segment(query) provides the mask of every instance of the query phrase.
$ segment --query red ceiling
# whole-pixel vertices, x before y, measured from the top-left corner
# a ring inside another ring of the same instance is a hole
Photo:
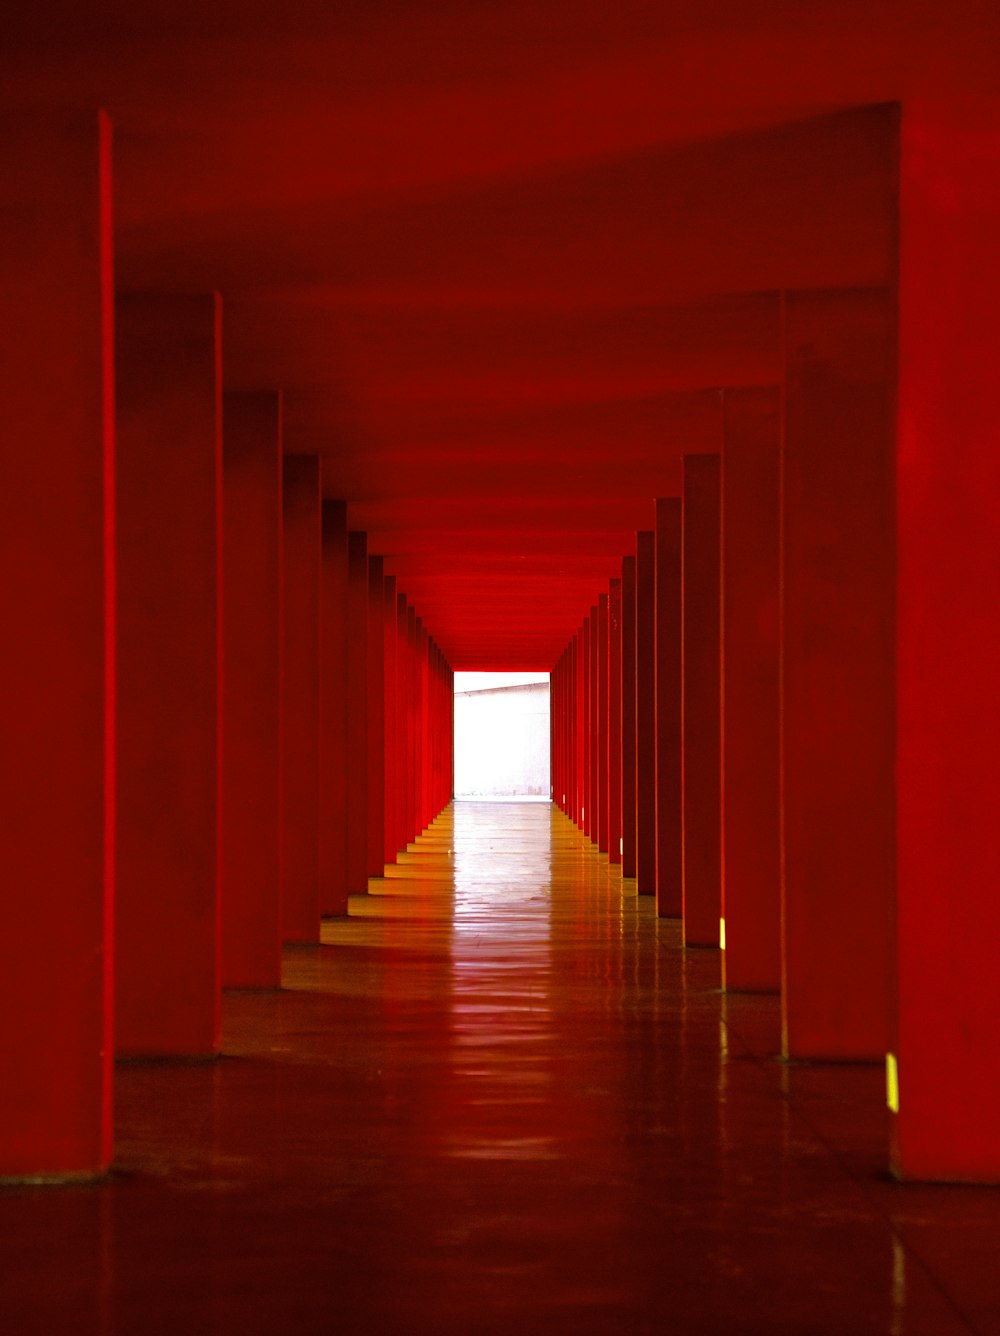
[[[455,668],[548,668],[653,514],[652,498],[677,492],[682,454],[717,449],[724,388],[778,380],[781,289],[892,283],[896,242],[893,101],[994,85],[1000,62],[1000,6],[981,0],[599,0],[409,0],[287,0],[280,5],[234,0],[96,0],[21,7],[0,19],[0,95],[7,106],[104,105],[116,121],[117,255],[120,287],[223,292],[227,385],[286,390],[286,450],[322,455],[326,494],[347,499],[351,526],[365,529]]]

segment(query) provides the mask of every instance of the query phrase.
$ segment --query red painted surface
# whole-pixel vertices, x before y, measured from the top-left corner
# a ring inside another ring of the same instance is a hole
[[[725,922],[724,986],[733,990],[778,990],[781,978],[780,943],[779,725],[779,507],[780,395],[779,390],[732,390],[725,394],[722,469],[722,916]]]
[[[121,297],[117,303],[118,803],[116,915],[116,1027],[119,1054],[206,1056],[217,1052],[220,1029],[220,989],[222,522],[221,301],[215,296],[142,296]]]
[[[575,822],[581,830],[585,830],[584,821],[587,779],[586,714],[587,660],[585,626],[581,626],[574,639],[576,676],[575,691],[575,719],[574,723],[576,750],[576,790]]]
[[[92,176],[60,197],[65,221],[51,222],[60,181],[41,165],[65,121],[46,109],[106,106],[120,126],[115,182],[105,155],[97,186],[105,221],[113,189],[118,292],[191,303],[190,293],[225,292],[225,389],[236,393],[286,392],[285,451],[322,461],[322,487],[405,595],[404,641],[397,646],[399,835],[404,843],[435,812],[451,750],[443,700],[451,668],[551,668],[573,641],[574,813],[599,839],[597,690],[579,630],[664,497],[678,496],[682,457],[718,450],[718,404],[734,392],[788,388],[784,537],[784,965],[788,1049],[797,1054],[878,1056],[895,957],[899,984],[902,1173],[995,1173],[985,1118],[1000,1084],[1000,1060],[984,1019],[997,1011],[993,882],[995,205],[1000,10],[934,1],[282,7],[185,1],[19,8],[0,41],[0,103],[16,153],[3,220],[12,416],[7,451],[29,460],[46,451],[52,505],[25,506],[7,521],[34,646],[54,638],[50,581],[30,616],[36,581],[55,558],[81,581],[94,574],[90,558],[72,559],[83,496],[60,419],[83,383],[111,402],[111,227],[100,232],[98,272],[82,297],[73,257],[93,244]],[[115,737],[110,708],[101,714],[105,752],[120,748],[124,823],[117,856],[149,897],[120,907],[128,935],[118,992],[127,999],[164,969],[183,969],[191,988],[162,987],[171,1045],[213,991],[206,866],[218,830],[217,736],[225,718],[205,693],[210,670],[178,671],[176,657],[216,645],[226,625],[207,605],[217,588],[202,556],[219,483],[189,475],[188,437],[159,412],[146,437],[164,482],[136,509],[131,481],[139,451],[124,465],[122,699],[129,711]],[[94,764],[74,726],[111,698],[108,669],[116,641],[110,561],[104,560],[102,617],[90,588],[45,662],[75,664],[96,638],[104,677],[91,680],[91,659],[48,717],[37,708],[45,681],[13,693],[15,756],[36,728],[39,764],[63,709],[59,764],[45,766],[55,805]],[[347,839],[348,775],[366,811],[357,823],[370,854],[367,747],[344,767],[346,740],[325,751],[320,824],[315,783],[293,818]],[[119,405],[127,432],[140,381],[180,404],[204,359],[200,335],[166,355],[133,358]],[[85,838],[79,806],[61,825],[55,870],[86,876],[99,837],[110,886],[112,766]],[[654,744],[651,579],[639,559],[636,646],[640,749]],[[652,890],[649,804],[655,776],[625,782],[636,816],[639,889]],[[93,901],[51,904],[49,932],[94,944]],[[897,953],[885,928],[895,828],[902,863]],[[887,663],[895,629],[893,520],[899,516],[899,699]],[[91,1030],[53,1051],[67,1072],[89,1071]],[[197,729],[177,727],[176,694],[198,679]],[[105,292],[95,379],[93,342],[81,344],[98,293]],[[135,597],[137,583],[177,580],[169,603]],[[788,357],[775,324],[776,293],[788,293]],[[39,304],[25,315],[23,275],[39,274]],[[904,359],[894,440],[896,325]],[[114,545],[103,497],[88,513]],[[880,332],[863,311],[889,293]],[[178,872],[180,849],[200,859],[195,876]],[[324,667],[324,699],[345,704]],[[105,489],[113,423],[104,416]]]
[[[222,986],[278,986],[281,975],[281,719],[283,700],[281,631],[282,623],[282,469],[281,398],[278,394],[250,393],[225,395],[223,447],[223,614],[222,923]]]
[[[384,578],[382,557],[369,557],[368,634],[368,739],[367,754],[368,776],[368,877],[380,877],[384,870],[385,790],[385,648],[384,625]]]
[[[321,727],[319,654],[320,650],[321,587],[325,600],[328,586],[322,579],[322,509],[319,460],[314,456],[285,456],[283,473],[284,687],[282,777],[282,865],[281,910],[282,936],[285,941],[318,942],[321,907],[320,878],[320,801],[325,794],[320,782]]]
[[[114,787],[114,624],[104,616],[114,589],[113,508],[114,448],[109,127],[102,117],[15,118],[0,124],[0,214],[5,219],[0,264],[4,317],[15,337],[4,338],[0,366],[6,443],[0,455],[0,624],[4,629],[0,673],[5,706],[0,742],[4,834],[0,849],[0,919],[0,1057],[5,1095],[0,1099],[0,1176],[100,1172],[111,1159],[111,1026]]]
[[[348,655],[349,619],[347,507],[343,501],[324,499],[322,503],[322,553],[319,636],[313,670],[318,673],[319,763],[319,902],[322,916],[346,915],[348,904],[347,823],[348,786],[350,782],[348,742]]]
[[[598,681],[597,704],[597,731],[598,753],[597,786],[598,848],[603,853],[608,853],[610,719],[609,714],[609,684],[608,680],[609,662],[608,593],[601,593],[598,600],[597,623],[597,665]]]
[[[782,581],[782,732],[784,1044],[791,1057],[884,1058],[888,1043],[890,913],[894,888],[893,822],[894,694],[894,589],[892,459],[894,392],[893,314],[889,293],[874,291],[787,295],[785,306],[787,360],[782,485],[783,560]]]
[[[620,579],[611,579],[608,612],[609,639],[608,646],[609,744],[608,793],[608,850],[610,863],[620,864],[622,860],[622,588]]]
[[[636,874],[636,558],[627,554],[622,561],[622,655],[621,664],[622,686],[622,877],[634,878]]]
[[[588,822],[590,839],[595,845],[599,845],[600,835],[601,809],[600,652],[600,619],[599,608],[596,604],[591,610],[587,620],[588,628],[589,679],[588,700],[589,778]]]
[[[582,779],[581,828],[586,835],[592,835],[594,804],[592,756],[593,742],[591,705],[593,692],[591,617],[584,618],[582,630],[583,684],[581,716],[581,731],[583,746],[583,775]]]
[[[395,863],[400,846],[399,787],[400,780],[398,686],[399,641],[397,619],[397,597],[395,576],[386,576],[382,593],[382,606],[384,649],[384,751],[384,819],[382,859],[384,864]]]
[[[410,611],[405,595],[397,593],[397,623],[398,657],[397,674],[399,735],[398,748],[398,785],[399,803],[397,839],[397,851],[405,850],[412,833],[411,779],[412,771],[411,745],[412,723],[409,688],[411,667]]]
[[[637,533],[636,578],[636,708],[637,730],[636,759],[637,785],[636,808],[636,874],[639,894],[656,894],[656,708],[655,617],[655,535],[651,530]]]
[[[405,805],[404,848],[417,836],[416,803],[416,780],[417,724],[415,716],[415,697],[414,684],[416,645],[416,615],[414,609],[407,602],[406,609],[406,639],[405,646],[406,666],[403,684],[406,718],[406,770],[404,796]]]
[[[720,460],[718,455],[685,456],[682,522],[682,711],[683,929],[685,945],[718,946],[720,938],[721,894],[721,741],[720,616]]]
[[[347,894],[363,894],[367,891],[368,870],[367,777],[368,755],[368,563],[366,534],[352,531],[348,535],[347,644],[346,709],[347,713],[346,788],[346,858]]]
[[[660,498],[656,504],[655,560],[656,564],[655,597],[656,618],[655,635],[656,667],[656,885],[657,911],[660,916],[681,918],[683,905],[682,680],[682,506],[681,498]]]
[[[906,107],[902,121],[899,434],[896,459],[898,541],[897,977],[899,990],[891,1046],[899,1061],[900,1112],[894,1123],[893,1167],[902,1177],[1000,1182],[1000,1155],[994,1117],[1000,1085],[1000,1063],[996,1019],[1000,1012],[998,791],[1000,643],[996,614],[1000,603],[1000,466],[996,366],[1000,212],[995,99],[971,99],[956,108],[934,103]]]

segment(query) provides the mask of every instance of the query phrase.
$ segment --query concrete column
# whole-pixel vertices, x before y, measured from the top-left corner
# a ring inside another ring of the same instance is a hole
[[[590,611],[588,636],[589,668],[588,729],[590,741],[590,805],[591,810],[589,835],[592,842],[599,847],[601,807],[600,770],[600,659],[599,645],[600,641],[599,610],[596,604]]]
[[[784,1051],[796,1058],[883,1058],[888,1046],[889,926],[893,886],[894,546],[892,456],[895,370],[893,303],[888,293],[839,291],[790,294],[785,301],[786,386],[782,487],[783,496],[782,731]]]
[[[384,581],[383,558],[372,555],[369,559],[368,645],[368,877],[380,877],[384,875],[385,809],[385,688]]]
[[[321,507],[320,462],[316,456],[286,456],[283,463],[283,515],[284,653],[282,801],[282,869],[281,928],[284,941],[318,942],[320,929],[320,833],[319,810],[320,778],[320,694],[319,671],[321,596]]]
[[[636,806],[637,836],[636,874],[639,894],[656,894],[656,745],[655,598],[655,534],[649,530],[637,534],[636,579],[636,648],[637,792]]]
[[[367,537],[366,533],[351,531],[348,536],[347,703],[347,750],[346,795],[347,830],[346,859],[348,894],[363,894],[367,892],[368,869],[368,835],[367,812],[368,784],[368,694],[367,671],[368,641],[368,574]]]
[[[406,680],[407,748],[406,837],[407,844],[415,840],[418,833],[419,805],[418,798],[419,776],[419,741],[418,692],[419,669],[418,660],[418,629],[415,609],[409,604],[407,610],[407,667]]]
[[[222,979],[224,986],[269,987],[281,984],[281,840],[282,598],[282,401],[277,393],[227,394],[224,400],[223,470],[224,520],[223,772]]]
[[[0,454],[0,621],[3,631],[0,677],[6,707],[0,737],[0,785],[4,830],[0,848],[0,880],[5,888],[0,915],[0,1044],[0,1178],[88,1176],[105,1170],[112,1156],[112,936],[114,808],[114,439],[110,128],[104,116],[0,117],[0,214],[3,220],[0,278],[7,331],[0,370],[6,442]]]
[[[347,502],[339,499],[322,500],[322,607],[319,670],[320,725],[319,729],[320,905],[323,916],[342,916],[347,914],[349,888],[348,865],[348,790],[352,782],[348,746],[348,665],[350,625],[348,578]]]
[[[722,804],[723,861],[722,914],[724,922],[723,982],[727,990],[778,991],[780,984],[779,688],[779,491],[780,393],[776,388],[727,391],[724,398],[724,445],[722,461],[722,615],[723,771]]]
[[[424,831],[432,818],[430,795],[430,761],[432,746],[431,694],[430,689],[430,643],[426,628],[421,622],[419,648],[419,706],[421,726],[420,773],[420,806],[419,829]]]
[[[397,789],[398,795],[397,824],[397,852],[405,851],[409,837],[409,812],[410,738],[409,682],[410,660],[409,631],[409,609],[405,594],[397,593],[397,718],[398,722],[397,761]]]
[[[893,1169],[903,1178],[1000,1183],[1000,1142],[995,1128],[1000,1079],[998,944],[1000,940],[1000,770],[1000,711],[996,702],[1000,670],[1000,409],[996,373],[998,353],[1000,186],[995,100],[970,97],[954,107],[905,104],[902,123],[899,426],[896,466],[898,478],[897,817],[898,878],[894,957],[899,989],[890,1044],[898,1078],[893,1123]]]
[[[621,812],[622,774],[622,666],[621,648],[622,587],[620,579],[612,579],[610,583],[608,611],[609,638],[608,642],[609,740],[609,761],[608,784],[609,806],[608,835],[609,861],[620,865],[622,858]]]
[[[610,709],[608,676],[609,664],[608,594],[602,592],[599,596],[597,618],[597,666],[598,676],[597,719],[598,741],[598,800],[597,807],[598,821],[597,842],[600,852],[608,854],[609,794]]]
[[[222,506],[221,303],[218,296],[141,296],[120,298],[117,305],[118,463],[118,829],[116,927],[116,1014],[118,1051],[125,1054],[206,1056],[217,1052],[220,1040],[220,934],[222,671]]]
[[[683,901],[682,686],[682,504],[680,498],[665,498],[656,501],[656,742],[657,802],[656,889],[658,915],[681,918]]]
[[[718,455],[685,456],[682,531],[682,669],[683,691],[682,732],[683,831],[683,933],[686,946],[719,946],[721,905],[721,720],[720,613],[720,460]]]
[[[622,844],[622,876],[630,878],[636,877],[636,558],[628,554],[622,561],[622,598],[621,665],[622,687],[622,797],[621,804]]]
[[[587,666],[589,661],[587,651],[586,627],[584,622],[575,636],[576,646],[576,792],[577,796],[575,820],[581,831],[585,831],[585,810],[588,774],[586,734],[587,720],[586,702],[587,698]]]
[[[592,816],[594,809],[592,786],[592,717],[591,712],[592,688],[591,618],[589,614],[584,620],[582,631],[583,657],[583,696],[582,713],[584,774],[583,779],[582,826],[583,833],[589,837],[593,828]]]
[[[578,817],[578,807],[576,795],[578,788],[577,768],[578,748],[577,732],[578,646],[578,639],[575,635],[570,642],[568,668],[568,699],[567,703],[568,739],[567,813],[575,822]]]
[[[397,609],[396,576],[386,576],[384,580],[382,617],[384,625],[384,825],[383,860],[385,864],[396,863],[399,845],[398,834],[399,819],[398,786],[399,765],[398,748],[398,689],[397,676],[399,655]]]

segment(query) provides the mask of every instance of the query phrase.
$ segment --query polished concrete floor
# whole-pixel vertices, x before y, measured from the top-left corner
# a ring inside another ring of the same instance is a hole
[[[209,1064],[126,1064],[118,1072],[119,1169],[103,1186],[0,1191],[0,1333],[4,1336],[340,1333],[698,1333],[707,1336],[947,1336],[951,1333],[1000,1333],[1000,1193],[985,1189],[897,1186],[884,1174],[886,1129],[880,1069],[784,1065],[774,1060],[779,1025],[775,998],[722,995],[717,952],[681,952],[678,937],[555,808],[458,802],[342,920],[325,923],[322,947],[289,949],[283,991],[227,994],[223,1059]]]

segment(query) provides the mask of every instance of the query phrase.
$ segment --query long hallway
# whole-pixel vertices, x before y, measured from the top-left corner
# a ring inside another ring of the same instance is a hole
[[[885,1116],[880,1067],[778,1064],[778,999],[720,992],[718,951],[681,951],[678,925],[662,919],[554,806],[455,802],[343,918],[325,922],[322,946],[286,949],[283,990],[226,994],[223,1055],[218,1061],[119,1063],[117,1078],[117,1170],[101,1186],[0,1192],[0,1331],[14,1336],[332,1333],[759,1333],[763,1336],[932,1336],[1000,1330],[1000,1194],[984,1189],[900,1187],[884,1176]]]

